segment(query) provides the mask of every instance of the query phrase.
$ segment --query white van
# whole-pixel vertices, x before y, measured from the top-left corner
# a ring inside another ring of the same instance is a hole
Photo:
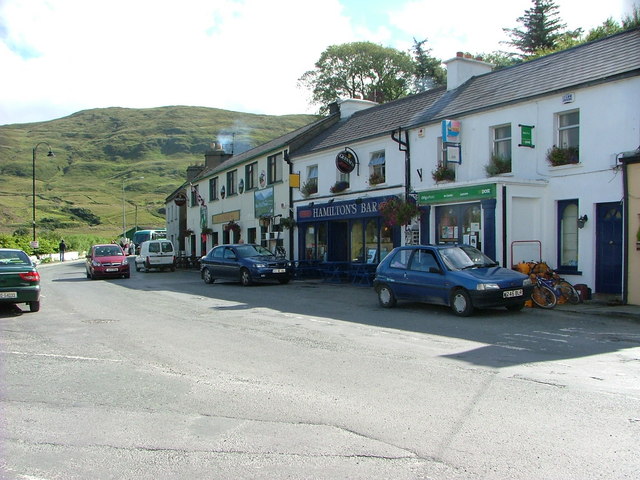
[[[176,266],[175,253],[172,242],[165,239],[158,239],[156,240],[150,240],[146,241],[141,244],[140,252],[135,259],[135,267],[138,272],[144,268],[147,271],[152,268],[157,268],[161,270],[168,269],[175,271]]]

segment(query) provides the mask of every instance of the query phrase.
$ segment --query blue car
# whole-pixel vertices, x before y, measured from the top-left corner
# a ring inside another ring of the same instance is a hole
[[[476,308],[505,307],[511,311],[518,311],[522,309],[526,300],[530,299],[533,286],[529,277],[513,270],[503,268],[476,248],[470,246],[428,245],[396,247],[377,267],[374,283],[380,305],[386,308],[395,307],[397,300],[407,300],[449,306],[457,316],[470,316]]]
[[[267,280],[276,280],[283,284],[288,283],[293,276],[293,264],[285,258],[275,256],[271,251],[259,245],[253,244],[231,244],[217,246],[210,250],[201,260],[201,276],[205,283],[213,283],[216,279],[238,281],[244,286],[250,285],[256,281]]]

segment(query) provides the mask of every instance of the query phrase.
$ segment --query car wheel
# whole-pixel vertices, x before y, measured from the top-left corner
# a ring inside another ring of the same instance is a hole
[[[206,269],[203,269],[202,276],[203,279],[206,284],[210,284],[214,283],[215,280],[212,275],[210,270],[208,268],[204,268]]]
[[[175,265],[172,265],[170,269],[172,272],[175,272],[176,268]]]
[[[127,273],[123,275],[123,278],[127,279],[130,278],[130,273]]]
[[[458,288],[452,293],[450,302],[450,306],[453,311],[456,315],[465,317],[471,315],[474,309],[469,295],[467,291],[461,288]]]
[[[31,312],[38,312],[40,309],[40,301],[31,301],[33,302],[29,302],[29,307]]]
[[[252,281],[250,273],[248,269],[244,268],[243,268],[240,273],[240,281],[243,287],[244,286],[248,286],[252,284]]]
[[[522,302],[520,303],[508,305],[506,306],[507,310],[511,311],[512,312],[516,312],[521,311],[524,307],[524,302]]]
[[[397,302],[396,298],[393,292],[389,286],[385,285],[380,285],[377,289],[379,303],[382,307],[386,308],[390,308],[395,306]]]

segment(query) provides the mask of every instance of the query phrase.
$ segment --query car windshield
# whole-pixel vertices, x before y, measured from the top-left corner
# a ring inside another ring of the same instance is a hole
[[[451,270],[460,270],[478,267],[487,267],[496,266],[497,263],[475,248],[468,246],[464,246],[460,247],[454,247],[446,248],[441,250],[441,256],[447,267]]]
[[[106,246],[102,247],[97,247],[95,250],[95,256],[99,257],[106,256],[123,256],[123,253],[121,249],[117,246]]]
[[[242,258],[260,256],[273,256],[273,253],[267,249],[259,245],[244,245],[236,247],[237,254]]]
[[[30,265],[31,261],[25,252],[21,251],[2,251],[0,254],[0,265]]]

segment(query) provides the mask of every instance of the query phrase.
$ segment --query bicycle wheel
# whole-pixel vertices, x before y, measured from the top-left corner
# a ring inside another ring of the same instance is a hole
[[[580,296],[573,286],[568,282],[564,280],[559,280],[556,285],[560,291],[562,296],[570,303],[574,305],[580,303]]]
[[[538,306],[546,309],[550,309],[554,308],[557,303],[557,298],[555,294],[552,289],[543,285],[534,285],[533,291],[531,297],[532,301]]]

